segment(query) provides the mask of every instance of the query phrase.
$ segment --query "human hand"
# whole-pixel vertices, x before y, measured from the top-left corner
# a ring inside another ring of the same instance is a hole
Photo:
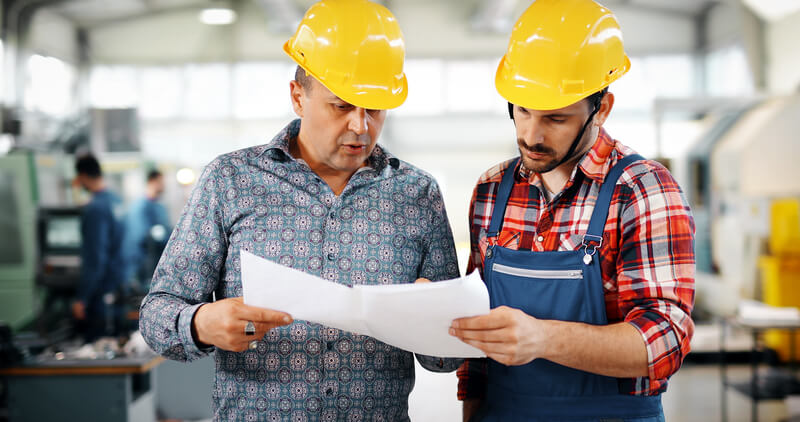
[[[422,283],[429,283],[432,281],[426,278],[417,278],[419,279],[415,280],[415,284]]]
[[[84,320],[86,317],[86,312],[84,303],[80,301],[74,301],[71,306],[71,311],[74,318],[78,320]]]
[[[542,321],[526,314],[521,310],[504,306],[490,310],[489,314],[480,316],[456,319],[451,325],[450,334],[483,351],[489,357],[502,364],[511,366],[524,365],[541,356],[541,350],[544,338]]]
[[[292,320],[291,316],[283,312],[245,305],[241,297],[224,299],[203,305],[197,309],[192,322],[197,341],[226,350],[237,352],[245,351],[251,341],[261,339],[270,330],[276,327],[290,324]],[[245,327],[250,320],[255,324],[255,335],[245,335]]]

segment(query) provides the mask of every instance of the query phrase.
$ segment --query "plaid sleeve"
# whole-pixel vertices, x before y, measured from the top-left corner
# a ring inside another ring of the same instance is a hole
[[[466,359],[457,371],[458,383],[458,391],[457,396],[459,400],[474,399],[480,399],[484,398],[486,393],[487,371],[487,361],[484,357],[483,359]],[[480,228],[480,224],[473,224],[476,196],[477,198],[477,186],[473,192],[469,208],[470,224],[470,235],[471,251],[466,273],[469,274],[476,269],[482,272],[482,258],[478,244],[478,236]]]
[[[695,262],[693,249],[694,223],[689,208],[677,183],[663,166],[658,166],[649,171],[639,175],[629,182],[631,196],[621,212],[621,243],[617,263],[619,306],[625,321],[637,328],[643,336],[647,349],[650,380],[665,379],[677,371],[689,350],[694,325],[690,316],[694,300],[694,280]]]

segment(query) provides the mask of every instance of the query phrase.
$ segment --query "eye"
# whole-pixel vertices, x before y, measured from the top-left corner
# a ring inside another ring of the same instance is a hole
[[[563,117],[557,116],[548,116],[548,119],[553,122],[556,123],[562,123],[566,121],[567,119]]]
[[[516,107],[518,112],[526,115],[530,113],[529,112],[528,109],[518,106]]]
[[[353,106],[349,104],[345,103],[334,103],[333,105],[337,110],[346,111],[352,109]]]

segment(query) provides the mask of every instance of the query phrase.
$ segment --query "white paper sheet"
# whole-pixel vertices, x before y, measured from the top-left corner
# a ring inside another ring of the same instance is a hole
[[[429,283],[376,286],[357,285],[350,287],[328,281],[259,257],[248,252],[241,251],[241,264],[244,304],[287,312],[295,319],[313,322],[359,334],[371,336],[386,343],[412,352],[439,357],[484,357],[483,352],[449,335],[448,330],[453,319],[486,314],[490,311],[488,292],[477,271],[468,276],[451,280]]]

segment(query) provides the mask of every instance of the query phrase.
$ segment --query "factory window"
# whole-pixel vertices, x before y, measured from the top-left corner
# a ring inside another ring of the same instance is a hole
[[[494,84],[495,72],[499,59],[490,59],[488,60],[453,61],[447,62],[445,68],[445,106],[448,112],[488,112],[498,114],[505,114],[507,109],[506,103],[496,90]]]
[[[753,79],[745,53],[742,47],[738,45],[733,45],[728,47],[718,49],[709,53],[707,57],[706,73],[707,89],[708,94],[712,96],[730,97],[731,96],[747,96],[754,93]]]
[[[181,102],[184,90],[182,75],[182,69],[178,67],[154,67],[141,69],[140,78],[141,88],[140,86],[141,98],[139,104],[139,115],[145,119],[167,119],[177,117],[181,111]]]
[[[105,66],[101,65],[95,67],[91,70],[89,83],[90,103],[92,107],[101,108],[121,108],[134,107],[139,103],[138,86],[138,76],[136,68],[129,66]]]
[[[4,49],[4,45],[2,39],[0,39],[0,81],[4,81],[4,73],[3,75],[4,67],[4,56],[5,54]],[[0,83],[0,100],[1,102],[4,98],[4,87],[5,83]]]
[[[411,116],[434,115],[441,114],[444,110],[444,91],[443,87],[445,66],[443,60],[437,59],[410,59],[405,62],[404,70],[408,79],[409,91],[406,102],[392,114],[398,115]]]
[[[74,104],[73,95],[75,80],[75,71],[70,65],[56,58],[37,55],[32,55],[29,59],[27,65],[27,77],[24,101],[26,110],[41,112],[53,116],[64,116],[73,111],[70,107]]]
[[[184,102],[183,107],[184,117],[192,119],[215,119],[226,118],[230,116],[231,106],[230,96],[231,74],[229,66],[225,64],[194,64],[184,67],[184,77],[186,85],[186,90],[183,98]]]
[[[239,63],[234,66],[233,75],[233,96],[234,100],[233,109],[233,116],[238,119],[281,118],[293,115],[289,98],[289,83],[294,77],[295,66],[280,62],[274,63]]]
[[[695,96],[695,63],[691,55],[685,54],[679,55],[656,55],[631,58],[631,67],[628,73],[610,86],[610,90],[615,94],[615,110],[631,113],[650,113],[655,98],[689,98]]]

